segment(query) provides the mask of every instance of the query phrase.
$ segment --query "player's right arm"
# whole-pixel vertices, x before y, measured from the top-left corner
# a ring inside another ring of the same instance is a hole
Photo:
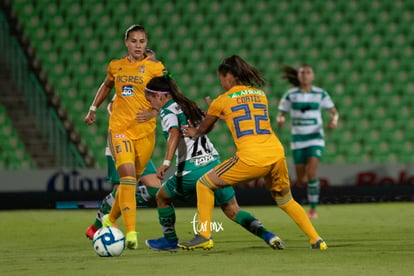
[[[108,96],[114,86],[114,81],[110,80],[109,80],[107,76],[104,81],[99,88],[91,105],[87,114],[84,119],[84,120],[86,124],[90,125],[96,121],[95,112],[96,110]]]
[[[278,108],[279,112],[276,118],[277,124],[277,125],[279,128],[283,126],[285,124],[286,118],[286,113],[290,110],[291,106],[291,104],[288,95],[289,95],[288,92],[281,98]]]

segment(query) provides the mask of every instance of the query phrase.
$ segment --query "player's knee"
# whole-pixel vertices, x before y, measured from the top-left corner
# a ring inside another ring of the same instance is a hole
[[[199,180],[198,180],[196,185],[203,185],[212,190],[215,190],[219,188],[210,178],[207,174],[206,174],[201,177],[200,176]]]
[[[276,202],[280,207],[281,203],[283,206],[283,204],[291,199],[291,191],[289,187],[284,188],[280,186],[279,187],[275,187],[271,192],[272,196]]]
[[[163,188],[162,188],[158,190],[155,197],[156,197],[157,207],[161,208],[165,208],[170,206],[171,204],[171,200],[168,196]]]
[[[283,208],[287,202],[288,204],[288,202],[293,199],[291,193],[285,195],[280,197],[276,197],[274,198],[277,205],[283,209]]]
[[[306,186],[308,181],[308,176],[306,175],[303,176],[298,178],[297,180],[297,184],[300,186]]]

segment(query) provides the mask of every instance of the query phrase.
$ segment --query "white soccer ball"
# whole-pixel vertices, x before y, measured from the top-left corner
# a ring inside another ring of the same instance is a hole
[[[107,257],[120,256],[125,248],[125,237],[121,230],[115,227],[102,227],[94,234],[93,241],[93,247],[95,251],[99,256],[103,257]]]

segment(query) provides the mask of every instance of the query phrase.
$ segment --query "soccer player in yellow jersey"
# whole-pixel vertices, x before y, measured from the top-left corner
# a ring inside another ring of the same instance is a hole
[[[197,205],[200,223],[210,225],[214,202],[214,190],[228,186],[232,186],[263,177],[265,182],[265,187],[270,191],[278,206],[288,214],[308,237],[312,248],[323,250],[327,249],[327,245],[316,231],[303,208],[292,198],[284,150],[280,142],[272,130],[268,113],[268,102],[265,92],[258,88],[264,85],[264,81],[259,71],[250,65],[237,55],[233,55],[222,62],[218,68],[218,75],[222,86],[226,91],[211,103],[206,116],[198,128],[182,126],[182,130],[185,136],[192,137],[198,137],[207,133],[212,129],[216,121],[222,116],[231,132],[237,149],[236,155],[220,164],[200,178],[197,183]],[[202,227],[200,232],[190,241],[179,243],[179,247],[186,249],[202,248],[208,249],[213,247],[210,228]]]
[[[138,113],[151,109],[149,102],[146,100],[144,90],[148,81],[154,77],[163,75],[166,70],[162,62],[158,61],[152,56],[148,56],[144,53],[147,46],[147,33],[144,27],[140,25],[133,25],[125,31],[125,45],[128,51],[128,55],[122,59],[112,60],[109,64],[106,78],[98,90],[88,113],[85,118],[85,122],[89,125],[95,121],[95,111],[108,96],[114,87],[116,96],[113,105],[113,110],[109,120],[108,143],[118,171],[120,182],[113,206],[109,215],[105,215],[102,219],[103,226],[112,226],[122,214],[126,232],[126,246],[131,249],[136,249],[138,245],[136,226],[136,200],[135,196],[137,180],[143,172],[147,163],[150,159],[155,145],[156,111],[153,118],[144,122],[139,119]]]

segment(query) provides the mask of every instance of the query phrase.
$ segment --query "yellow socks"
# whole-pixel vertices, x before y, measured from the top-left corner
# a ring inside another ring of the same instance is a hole
[[[199,218],[200,225],[200,229],[199,234],[207,239],[211,237],[211,231],[210,226],[212,214],[214,207],[214,192],[208,187],[216,187],[205,174],[204,176],[200,178],[197,182],[196,186],[197,196],[197,206]]]
[[[119,192],[117,191],[115,195],[114,201],[112,206],[108,217],[110,222],[115,223],[118,218],[120,217],[121,213],[120,207],[119,204]]]
[[[122,215],[127,234],[129,231],[135,231],[136,225],[136,194],[135,196],[136,188],[136,178],[134,177],[129,176],[120,178],[120,184],[116,196],[118,200],[115,201],[119,203],[119,209]],[[112,217],[112,210],[111,215]]]
[[[309,239],[311,244],[315,244],[319,236],[309,219],[305,211],[302,206],[297,203],[294,199],[292,199],[287,202],[281,205],[278,206],[283,210],[293,219],[303,232],[307,235]]]

